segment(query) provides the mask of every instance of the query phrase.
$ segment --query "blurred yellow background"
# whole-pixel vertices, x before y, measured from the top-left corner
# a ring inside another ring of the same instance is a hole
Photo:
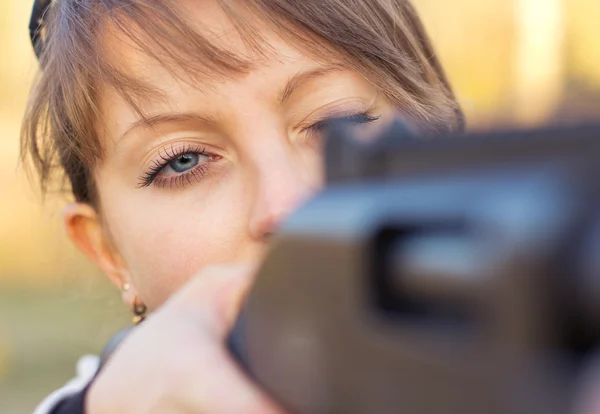
[[[60,208],[69,200],[64,196],[50,196],[43,202],[18,165],[19,128],[29,89],[37,69],[27,30],[32,1],[0,0],[0,224],[0,413],[29,413],[44,394],[59,386],[72,374],[77,356],[89,352],[97,352],[114,330],[127,323],[127,312],[120,304],[119,298],[96,271],[67,242],[61,224]],[[600,118],[600,2],[595,0],[413,0],[424,20],[467,115],[469,127],[473,129],[489,129],[504,126],[532,126],[550,123],[567,123]]]

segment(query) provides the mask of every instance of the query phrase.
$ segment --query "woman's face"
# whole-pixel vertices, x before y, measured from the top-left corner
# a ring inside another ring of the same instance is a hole
[[[149,123],[142,122],[139,117],[117,93],[108,89],[102,96],[101,109],[105,124],[103,134],[107,153],[95,172],[102,213],[103,236],[112,246],[123,266],[123,282],[131,283],[139,296],[151,309],[157,307],[202,267],[211,264],[256,261],[264,255],[271,234],[275,232],[280,221],[322,185],[321,130],[326,119],[349,117],[362,128],[372,128],[393,116],[393,108],[366,79],[354,71],[310,58],[265,28],[265,34],[277,58],[259,62],[251,73],[233,77],[200,79],[195,86],[179,80],[161,66],[117,42],[117,53],[128,60],[133,75],[162,91],[163,98],[144,102]],[[192,18],[207,25],[220,36],[220,41],[230,49],[238,51],[243,47],[231,25],[217,8],[202,5],[188,9]]]

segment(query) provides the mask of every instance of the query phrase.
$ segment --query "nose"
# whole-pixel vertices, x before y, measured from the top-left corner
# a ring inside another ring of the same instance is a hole
[[[255,169],[256,175],[255,198],[250,215],[249,226],[250,237],[258,241],[264,241],[272,235],[283,220],[315,191],[316,185],[311,185],[310,181],[311,171],[307,171],[307,167],[292,156],[282,151],[271,151],[268,157],[265,153]]]

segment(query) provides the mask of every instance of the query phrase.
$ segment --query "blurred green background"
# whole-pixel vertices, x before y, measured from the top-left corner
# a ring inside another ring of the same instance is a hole
[[[27,28],[32,0],[0,0],[0,211],[0,414],[30,413],[37,402],[72,376],[77,358],[85,353],[97,353],[113,332],[129,323],[128,312],[121,303],[119,295],[68,243],[61,225],[61,206],[70,200],[65,195],[48,196],[44,203],[18,165],[19,127],[28,92],[37,69],[29,41]],[[413,0],[423,17],[467,115],[470,129],[490,129],[502,126],[528,126],[596,119],[600,116],[600,1],[590,0]]]

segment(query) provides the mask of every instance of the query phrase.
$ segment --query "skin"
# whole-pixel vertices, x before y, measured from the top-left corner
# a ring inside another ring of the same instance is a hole
[[[205,78],[193,85],[174,78],[170,72],[147,57],[138,55],[122,41],[114,41],[116,54],[124,59],[133,76],[160,89],[164,99],[145,102],[145,109],[153,125],[136,124],[140,118],[113,89],[105,89],[100,103],[105,156],[94,172],[102,207],[101,215],[87,204],[73,204],[66,209],[65,224],[72,239],[120,288],[126,284],[132,287],[124,296],[130,304],[136,296],[152,310],[158,308],[194,274],[208,265],[259,261],[265,254],[270,236],[285,217],[322,186],[320,132],[310,128],[324,120],[367,112],[379,120],[359,127],[366,130],[375,128],[393,117],[394,109],[369,81],[355,71],[310,58],[264,27],[264,35],[274,53],[273,59],[259,60],[251,73],[224,79]],[[186,179],[167,166],[152,184],[139,188],[151,167],[182,151],[206,151],[199,158],[203,173],[197,168]],[[221,33],[220,45],[236,52],[243,48],[230,24],[217,8],[189,8],[193,21],[211,23],[211,30]],[[287,86],[287,99],[281,99]]]
[[[257,66],[250,74],[224,79],[182,80],[120,41],[118,32],[114,33],[110,48],[125,63],[131,75],[160,89],[164,98],[144,103],[153,125],[140,125],[138,116],[115,91],[107,87],[102,94],[100,104],[105,157],[94,170],[102,211],[78,202],[65,207],[64,222],[73,242],[92,259],[120,289],[129,285],[122,298],[131,307],[136,300],[145,303],[153,314],[124,341],[95,379],[86,397],[87,414],[130,413],[159,413],[163,414],[208,413],[284,414],[282,410],[247,379],[227,353],[224,342],[257,270],[257,264],[267,251],[269,240],[283,219],[321,187],[323,180],[321,168],[322,158],[319,133],[309,128],[326,119],[366,112],[379,120],[359,126],[367,137],[394,118],[395,109],[363,76],[342,66],[309,58],[303,51],[293,47],[263,26],[263,34],[274,54],[266,61],[257,56]],[[182,3],[186,16],[217,34],[221,46],[251,57],[221,11],[210,1]],[[153,184],[141,185],[151,166],[166,160],[172,153],[187,152],[195,163],[195,151],[206,152],[197,159],[208,168],[182,179],[172,168],[163,169]],[[596,374],[582,392],[579,413],[599,413]],[[280,98],[286,89],[289,93],[284,103]]]
[[[131,48],[113,32],[110,48],[133,76],[159,88],[164,98],[143,102],[153,125],[141,124],[137,115],[116,92],[107,87],[102,91],[100,105],[105,156],[94,170],[101,210],[79,202],[66,207],[63,221],[74,243],[122,290],[125,302],[131,307],[136,300],[145,303],[153,314],[125,340],[93,383],[86,398],[86,412],[93,414],[122,412],[133,413],[279,413],[283,412],[250,383],[231,360],[223,345],[242,298],[256,273],[256,266],[268,250],[269,240],[284,218],[322,186],[322,151],[317,124],[323,120],[367,113],[378,120],[357,126],[367,135],[393,119],[395,110],[367,79],[350,69],[315,59],[287,43],[263,25],[262,32],[272,51],[270,59],[257,58],[251,73],[227,78],[182,79]],[[220,10],[210,1],[199,7],[188,7],[186,15],[218,34],[220,46],[251,57]],[[204,165],[190,177],[178,178],[181,173],[170,167],[158,171],[154,183],[143,182],[152,167],[186,151],[187,155],[178,165]]]
[[[237,413],[258,414],[284,414],[283,410],[270,400],[242,374],[225,350],[223,343],[237,312],[239,305],[253,278],[254,272],[252,266],[209,266],[193,278],[164,305],[128,336],[111,357],[92,384],[86,395],[85,410],[86,414],[106,414],[123,413],[146,414],[150,413],[171,414],[198,413],[233,414]]]

